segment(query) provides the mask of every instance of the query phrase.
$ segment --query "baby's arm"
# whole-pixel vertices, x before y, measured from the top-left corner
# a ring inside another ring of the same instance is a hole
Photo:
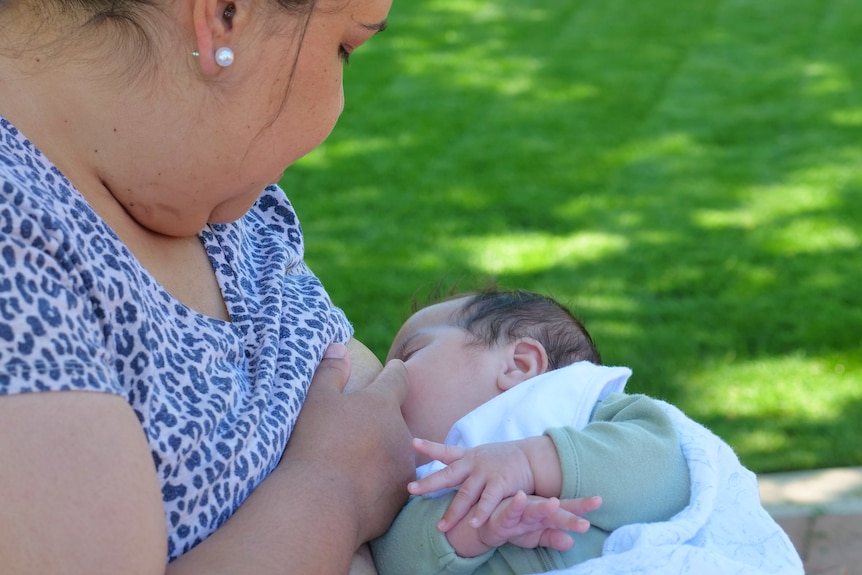
[[[466,517],[472,527],[479,527],[487,520],[503,499],[513,496],[519,491],[548,498],[561,496],[562,473],[560,460],[553,442],[548,436],[538,436],[522,440],[493,443],[467,449],[414,438],[414,447],[418,452],[447,464],[446,468],[409,484],[408,489],[412,495],[422,495],[442,489],[460,486],[454,499],[438,525],[439,530],[446,532]]]
[[[474,573],[491,558],[492,552],[471,558],[460,557],[449,543],[446,535],[435,527],[455,494],[449,493],[442,496],[433,498],[423,497],[412,497],[399,513],[387,532],[382,536],[371,541],[371,549],[375,565],[380,575],[430,575],[438,573],[445,573],[453,575]]]
[[[659,401],[640,395],[612,394],[597,406],[590,423],[581,431],[568,428],[551,429],[546,432],[554,441],[562,463],[563,475],[563,491],[560,497],[569,498],[599,494],[605,503],[589,517],[592,526],[610,532],[624,524],[666,521],[689,504],[690,482],[688,468],[675,427]]]

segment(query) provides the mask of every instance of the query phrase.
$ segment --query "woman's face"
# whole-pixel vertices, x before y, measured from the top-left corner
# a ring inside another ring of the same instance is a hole
[[[191,95],[168,94],[160,103],[163,118],[170,118],[172,133],[168,139],[160,131],[148,155],[126,154],[137,159],[128,165],[129,173],[139,172],[137,186],[111,186],[112,192],[132,217],[145,228],[169,236],[194,236],[208,223],[226,223],[240,218],[259,196],[265,186],[279,181],[285,168],[318,146],[331,132],[344,106],[342,83],[344,52],[350,53],[383,28],[392,0],[320,0],[310,16],[298,15],[277,6],[273,0],[253,0],[236,4],[248,23],[226,39],[236,56],[233,64],[204,79],[192,78]],[[155,122],[154,117],[139,119],[139,123]],[[158,117],[158,110],[149,112]]]
[[[244,162],[238,169],[238,174],[245,174],[240,181],[254,181],[243,197],[230,198],[215,207],[209,222],[229,221],[241,216],[259,194],[263,186],[278,181],[286,167],[319,146],[331,132],[344,107],[343,80],[343,54],[352,52],[384,27],[392,0],[321,0],[308,21],[299,54],[296,58],[297,39],[294,34],[274,35],[257,67],[258,77],[247,80],[257,94],[257,109],[247,111],[254,116],[246,118],[240,110],[236,129],[252,141]],[[279,71],[274,79],[271,70]],[[255,127],[246,132],[245,125]]]

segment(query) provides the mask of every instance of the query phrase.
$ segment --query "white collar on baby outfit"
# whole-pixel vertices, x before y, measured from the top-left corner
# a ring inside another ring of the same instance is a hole
[[[448,434],[444,443],[468,448],[487,443],[513,440],[542,435],[549,428],[568,426],[581,430],[589,421],[596,404],[613,392],[622,392],[631,373],[630,368],[602,366],[583,361],[526,380],[478,407],[456,422]],[[419,479],[446,466],[440,461],[434,461],[416,469]]]

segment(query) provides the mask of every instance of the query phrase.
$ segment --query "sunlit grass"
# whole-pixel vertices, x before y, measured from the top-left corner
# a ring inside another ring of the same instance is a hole
[[[698,3],[603,1],[432,0],[420,3],[395,0],[388,31],[357,51],[345,73],[346,113],[328,142],[286,172],[283,184],[299,213],[307,239],[307,259],[354,323],[357,336],[381,356],[412,305],[440,283],[474,287],[492,279],[502,285],[543,291],[570,304],[589,326],[607,362],[632,366],[631,390],[670,400],[728,440],[748,467],[762,471],[862,464],[856,421],[862,418],[862,107],[862,61],[857,57],[862,17],[855,0],[704,0]]]
[[[479,238],[464,237],[455,242],[456,246],[464,251],[464,259],[469,266],[481,273],[491,276],[510,273],[532,273],[555,268],[561,265],[576,265],[580,263],[600,260],[614,252],[625,250],[628,243],[624,237],[597,233],[585,233],[575,234],[569,237],[556,237],[541,233],[531,232],[483,236]]]
[[[836,456],[846,449],[856,455],[862,454],[862,448],[855,442],[849,446],[842,446],[842,442],[855,433],[856,426],[852,406],[862,401],[862,389],[859,385],[860,358],[852,358],[849,365],[845,363],[846,356],[807,357],[802,352],[782,357],[745,361],[733,360],[712,365],[691,375],[694,387],[700,391],[697,403],[688,412],[702,421],[710,423],[712,428],[730,441],[741,454],[762,467],[808,467],[819,458]],[[802,426],[814,430],[810,441],[818,446],[819,454],[793,448],[799,440],[794,429]]]
[[[798,183],[785,184],[754,188],[743,192],[748,199],[729,210],[704,209],[694,214],[695,222],[706,229],[734,229],[742,231],[766,230],[769,237],[767,244],[775,254],[828,253],[838,250],[847,251],[862,249],[862,227],[841,221],[840,215],[842,200],[833,187],[827,183],[820,185],[804,182],[812,180],[807,173],[796,178]]]
[[[727,418],[744,417],[767,413],[776,416],[789,416],[812,421],[829,421],[844,408],[840,403],[847,399],[862,399],[862,390],[848,374],[848,367],[841,360],[827,357],[807,357],[802,352],[781,357],[743,361],[737,360],[711,365],[705,370],[690,376],[700,392],[701,406],[693,409],[694,413],[704,416],[720,411]],[[751,386],[752,381],[770,381],[770,386]]]
[[[833,111],[829,116],[829,119],[835,124],[839,126],[854,127],[862,126],[862,108],[852,108],[848,109],[841,109]]]

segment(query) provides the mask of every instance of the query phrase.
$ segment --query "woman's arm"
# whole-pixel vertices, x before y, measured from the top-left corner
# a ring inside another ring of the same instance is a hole
[[[163,574],[165,567],[167,537],[161,492],[154,471],[153,460],[139,422],[129,405],[119,396],[96,392],[43,392],[0,397],[0,498],[3,508],[0,518],[0,553],[3,573],[35,575]]]
[[[187,574],[346,574],[358,545],[384,531],[406,498],[404,486],[414,473],[409,433],[400,414],[400,403],[406,393],[406,372],[401,362],[394,362],[370,385],[358,392],[341,394],[349,373],[349,360],[332,356],[320,364],[283,461],[219,530],[188,553],[166,567],[166,527],[161,492],[155,476],[152,457],[136,416],[122,397],[92,392],[59,392],[0,397],[0,497],[4,503],[0,519],[0,551],[5,575]]]

